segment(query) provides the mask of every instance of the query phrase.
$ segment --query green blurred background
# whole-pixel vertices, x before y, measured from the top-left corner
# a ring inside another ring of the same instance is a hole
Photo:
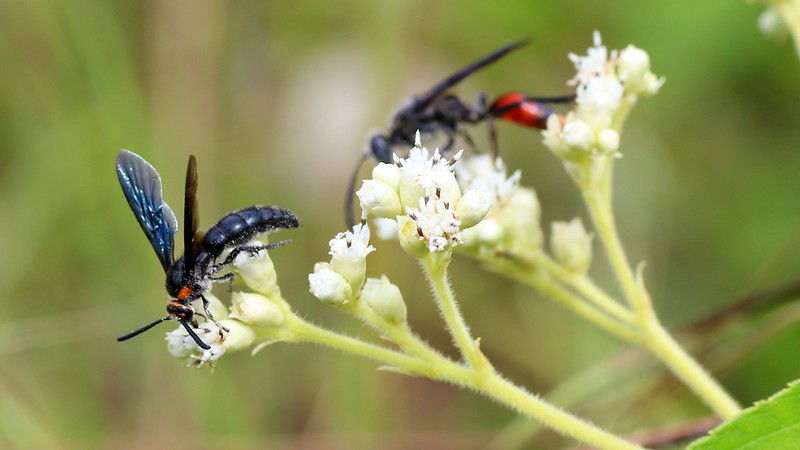
[[[259,202],[294,209],[304,226],[279,235],[295,242],[272,252],[285,295],[306,318],[370,340],[372,333],[318,303],[307,291],[307,275],[316,261],[327,260],[327,240],[343,229],[342,208],[346,179],[370,131],[384,127],[392,111],[405,100],[466,63],[512,40],[529,36],[533,44],[461,84],[458,91],[471,100],[482,89],[492,96],[511,89],[538,95],[564,94],[572,69],[566,54],[585,52],[596,28],[611,49],[632,43],[650,52],[654,72],[668,79],[660,94],[636,107],[623,136],[615,193],[619,224],[632,261],[648,260],[648,284],[667,325],[677,328],[707,316],[739,296],[800,278],[800,121],[800,63],[790,44],[776,45],[757,32],[757,18],[763,8],[738,1],[609,2],[307,1],[280,2],[162,1],[36,1],[0,3],[0,441],[2,448],[484,448],[516,417],[510,410],[453,387],[376,371],[373,363],[308,345],[275,345],[252,357],[247,352],[225,356],[215,371],[186,369],[166,352],[161,328],[122,345],[113,338],[164,313],[163,274],[121,195],[113,168],[115,153],[125,147],[146,157],[163,175],[165,199],[179,211],[187,154],[199,156],[201,224],[206,227],[228,211]],[[467,319],[484,350],[503,372],[535,392],[545,393],[620,351],[645,365],[640,372],[612,362],[598,372],[614,386],[584,400],[571,389],[560,403],[613,430],[626,433],[709,413],[655,364],[536,295],[461,259],[452,266],[452,279]],[[771,393],[799,375],[797,309],[788,306],[771,315],[765,312],[691,343],[725,385],[746,405]],[[523,182],[538,189],[546,223],[583,214],[576,194],[559,165],[542,146],[538,132],[500,124],[501,151],[510,168],[523,168]],[[382,243],[370,258],[370,276],[388,275],[403,289],[414,328],[440,349],[451,350],[416,264],[390,244]],[[526,446],[547,449],[570,445],[548,431]],[[595,273],[616,294],[599,255]],[[482,127],[470,134],[485,143]]]

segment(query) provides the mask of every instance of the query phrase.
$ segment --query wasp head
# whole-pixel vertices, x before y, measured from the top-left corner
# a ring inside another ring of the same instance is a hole
[[[172,301],[168,302],[166,309],[170,317],[182,322],[192,322],[193,320],[194,312],[192,308],[186,304],[179,300],[177,301]]]
[[[370,139],[370,150],[373,155],[378,161],[386,163],[392,163],[392,146],[389,140],[385,135],[377,134]]]

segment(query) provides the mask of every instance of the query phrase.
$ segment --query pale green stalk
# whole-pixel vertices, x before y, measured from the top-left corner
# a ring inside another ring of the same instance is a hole
[[[429,283],[434,292],[438,308],[457,347],[466,361],[476,370],[494,370],[480,351],[478,343],[471,336],[468,328],[460,312],[447,278],[447,268],[452,255],[451,251],[444,252],[433,252],[421,260]]]
[[[502,259],[491,260],[495,267],[502,269],[503,274],[522,283],[532,287],[539,292],[549,297],[576,314],[622,340],[641,345],[643,341],[638,331],[614,318],[609,316],[609,311],[598,304],[592,305],[550,278],[551,273],[542,273],[537,266],[520,266],[508,263]],[[630,325],[634,325],[631,320]]]
[[[309,342],[361,356],[383,364],[390,370],[446,382],[470,389],[520,412],[568,436],[597,448],[611,450],[641,450],[642,448],[578,418],[546,402],[503,378],[493,370],[487,361],[483,368],[476,368],[453,361],[432,349],[413,335],[407,327],[378,321],[376,326],[389,340],[398,339],[396,343],[404,352],[392,350],[333,332],[305,321],[287,309],[285,325],[280,331],[268,334],[270,338],[288,342]],[[439,278],[431,281],[439,285],[446,284],[444,270],[436,270],[429,276]],[[375,317],[366,314],[363,318],[371,322]],[[362,311],[366,308],[358,308],[355,312]]]
[[[571,272],[555,262],[546,253],[540,252],[534,257],[534,263],[543,268],[563,283],[571,286],[588,300],[592,302],[599,308],[623,323],[630,324],[635,323],[635,316],[632,312],[621,305],[596,286],[585,274],[578,274]]]
[[[659,358],[682,380],[721,417],[728,419],[737,415],[742,410],[734,399],[666,332],[658,320],[649,297],[642,283],[638,281],[628,261],[617,232],[609,200],[604,192],[610,192],[610,176],[607,171],[598,183],[587,182],[578,183],[599,236],[605,248],[608,259],[621,287],[635,314],[638,326],[644,338],[644,345]]]
[[[376,329],[388,340],[392,342],[400,348],[404,353],[416,356],[427,361],[432,361],[443,357],[443,355],[429,346],[413,333],[406,322],[400,323],[392,323],[380,316],[376,314],[369,308],[365,306],[360,300],[354,303],[350,312],[360,319],[366,324]]]

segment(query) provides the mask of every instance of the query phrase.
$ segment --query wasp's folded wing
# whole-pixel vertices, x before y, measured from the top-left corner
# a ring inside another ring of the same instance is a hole
[[[165,271],[173,263],[174,236],[178,227],[176,218],[172,210],[162,199],[161,179],[157,171],[146,161],[136,154],[122,149],[118,155],[116,161],[117,174],[124,194],[133,213],[156,253]]]
[[[414,98],[410,106],[413,110],[418,112],[424,110],[446,91],[460,82],[465,78],[484,67],[493,63],[515,50],[528,44],[528,40],[521,40],[509,44],[496,50],[489,54],[473,62],[442,80],[423,94]]]

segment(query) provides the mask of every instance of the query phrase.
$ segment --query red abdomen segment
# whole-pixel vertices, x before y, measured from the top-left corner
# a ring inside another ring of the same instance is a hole
[[[505,120],[529,127],[542,129],[546,129],[547,125],[547,118],[556,111],[544,103],[528,99],[526,95],[518,92],[511,92],[501,96],[489,107],[489,112],[501,119]]]

